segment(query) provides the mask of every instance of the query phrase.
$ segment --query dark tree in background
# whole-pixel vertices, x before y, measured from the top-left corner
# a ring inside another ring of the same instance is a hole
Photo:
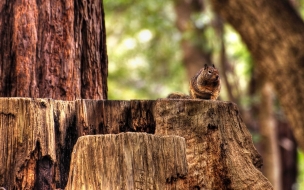
[[[304,107],[304,71],[303,67],[304,63],[304,22],[292,7],[289,2],[284,0],[276,1],[267,1],[259,0],[255,1],[245,0],[238,0],[234,1],[228,0],[213,0],[212,2],[216,11],[239,32],[254,58],[257,69],[273,86],[277,94],[284,111],[290,122],[295,136],[300,147],[304,149],[304,118],[302,114]]]
[[[32,0],[25,1],[21,0],[15,0],[11,1],[0,1],[0,8],[0,96],[5,97],[20,97],[49,98],[67,100],[74,100],[78,98],[97,99],[107,99],[107,59],[105,35],[105,30],[103,18],[102,1],[94,0],[87,1],[79,0],[74,1],[70,0],[63,1],[57,0],[36,1]]]
[[[304,59],[304,23],[290,2],[285,0],[273,1],[265,1],[261,0],[253,1],[241,0],[234,1],[226,0],[222,1],[216,0],[212,0],[214,10],[237,30],[246,44],[250,51],[254,60],[255,71],[258,78],[263,78],[262,83],[270,83],[276,94],[291,126],[293,133],[300,148],[303,149],[304,145],[303,137],[304,133],[304,119],[302,115],[304,107],[304,87],[303,83],[304,79],[303,71]],[[260,123],[269,129],[263,129],[262,138],[267,133],[269,135],[264,142],[277,141],[278,145],[271,145],[271,143],[267,143],[261,148],[267,151],[269,156],[275,152],[275,146],[280,145],[281,152],[282,180],[279,175],[280,171],[273,167],[275,176],[268,176],[275,186],[282,189],[291,189],[297,174],[295,166],[296,162],[296,145],[294,141],[293,136],[289,133],[288,124],[282,125],[282,119],[276,116],[277,120],[275,129],[273,121],[264,122],[266,117],[272,118],[274,113],[269,113],[268,105],[264,100],[259,109],[260,115],[265,119]],[[265,161],[267,166],[275,164],[277,159],[267,161],[268,157]],[[262,94],[261,98],[270,99]],[[278,140],[273,139],[279,136]],[[268,113],[268,116],[264,115]]]

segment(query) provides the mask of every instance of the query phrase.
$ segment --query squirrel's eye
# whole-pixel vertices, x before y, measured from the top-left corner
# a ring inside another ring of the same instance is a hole
[[[209,69],[208,74],[211,74],[213,72],[210,70]]]

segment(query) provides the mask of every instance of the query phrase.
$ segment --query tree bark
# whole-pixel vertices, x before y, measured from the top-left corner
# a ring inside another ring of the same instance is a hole
[[[281,104],[290,122],[296,139],[300,147],[304,149],[304,118],[302,115],[304,108],[304,85],[302,85],[304,81],[304,71],[303,67],[304,61],[304,34],[304,24],[302,20],[289,3],[290,2],[284,0],[274,1],[270,1],[258,0],[254,1],[246,0],[212,0],[215,11],[218,13],[238,31],[251,52],[258,70],[262,73],[273,86],[279,98]]]
[[[72,157],[71,166],[68,183],[66,188],[67,190],[80,189],[104,189],[119,190],[124,189],[128,190],[133,189],[152,189],[156,190],[173,189],[184,189],[181,179],[185,178],[187,171],[187,165],[185,149],[185,139],[177,136],[161,136],[149,135],[145,133],[122,133],[117,135],[91,135],[80,137],[74,147]]]
[[[0,155],[0,186],[9,189],[47,189],[62,188],[66,186],[72,151],[78,137],[85,135],[108,133],[133,132],[147,132],[160,135],[178,135],[186,139],[186,157],[189,167],[189,171],[186,177],[179,183],[186,189],[247,189],[272,189],[271,185],[258,169],[262,166],[262,160],[253,145],[250,134],[239,116],[238,111],[234,104],[228,102],[195,100],[121,101],[87,100],[66,101],[46,99],[14,98],[0,98],[0,152],[4,153]]]
[[[102,1],[98,0],[68,0],[64,1],[56,0],[52,1],[48,0],[44,1],[28,0],[29,1],[17,0],[11,1],[1,1],[0,7],[0,97],[20,97],[49,98],[67,100],[74,100],[78,98],[103,99],[107,99],[107,59],[103,8]]]

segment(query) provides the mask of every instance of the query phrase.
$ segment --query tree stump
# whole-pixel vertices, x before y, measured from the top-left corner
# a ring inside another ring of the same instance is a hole
[[[69,179],[66,190],[83,189],[104,189],[119,190],[124,189],[128,190],[133,189],[149,189],[153,190],[176,189],[181,188],[175,188],[180,178],[184,178],[187,173],[187,164],[185,150],[185,142],[184,138],[176,136],[159,136],[142,133],[123,133],[116,135],[88,135],[79,138],[73,150]]]
[[[72,149],[77,140],[75,122],[75,103],[66,101],[55,101],[51,99],[12,98],[0,98],[0,185],[8,189],[54,189],[57,185],[63,188],[66,183],[69,170],[70,156]]]
[[[35,185],[35,178],[43,178],[48,184],[50,188],[54,188],[52,181],[54,173],[54,162],[56,162],[55,134],[54,127],[54,118],[52,112],[53,106],[50,102],[50,100],[44,99],[33,101],[29,98],[0,98],[0,143],[1,147],[0,162],[0,186],[4,186],[8,189],[32,189]],[[36,177],[37,170],[40,170],[40,175]]]
[[[163,100],[156,102],[154,115],[156,124],[156,129],[155,134],[174,135],[182,136],[186,139],[187,155],[187,159],[189,166],[189,172],[187,176],[188,189],[249,189],[273,189],[269,182],[258,169],[262,167],[262,159],[253,145],[251,136],[245,125],[239,115],[238,110],[235,104],[228,102],[201,100]]]
[[[185,138],[186,144],[186,157],[188,164],[188,173],[184,179],[179,179],[178,186],[182,189],[272,189],[271,185],[258,169],[262,166],[262,159],[254,147],[250,134],[240,117],[236,106],[229,102],[198,100],[141,100],[123,101],[89,100],[63,101],[48,99],[14,98],[0,98],[0,186],[9,189],[44,189],[65,188],[68,178],[73,147],[80,136],[89,135],[129,132],[145,132],[157,135],[177,135]],[[91,156],[93,164],[95,158]]]

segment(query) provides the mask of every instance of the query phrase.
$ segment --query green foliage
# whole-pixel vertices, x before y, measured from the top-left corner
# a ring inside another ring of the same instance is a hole
[[[105,0],[104,4],[106,19],[107,41],[107,45],[109,60],[109,75],[108,79],[109,93],[109,99],[150,99],[161,98],[173,91],[186,91],[187,87],[187,79],[181,61],[181,54],[179,46],[180,34],[174,26],[174,18],[172,2],[159,0],[153,1],[129,1],[125,0],[115,1]]]
[[[253,64],[251,55],[246,46],[243,42],[239,34],[229,25],[225,24],[224,30],[225,34],[224,37],[224,41],[226,48],[226,52],[227,58],[231,66],[234,71],[228,76],[229,84],[233,84],[237,83],[237,89],[232,89],[230,90],[238,91],[236,95],[239,99],[240,106],[249,107],[254,99],[248,96],[248,88],[251,78],[253,71]]]
[[[299,5],[298,10],[302,19],[304,18],[304,0],[298,0],[298,7]]]
[[[220,38],[217,35],[213,25],[214,15],[209,6],[202,12],[194,13],[192,17],[193,25],[196,30],[190,30],[184,34],[180,34],[175,25],[175,14],[173,8],[173,1],[165,1],[161,0],[151,1],[135,1],[123,0],[115,1],[105,0],[104,4],[106,19],[107,42],[109,61],[109,75],[108,80],[109,92],[109,99],[152,99],[164,97],[169,93],[175,91],[187,92],[188,84],[184,68],[181,61],[182,55],[180,47],[180,40],[184,39],[188,40],[208,53],[212,53],[214,59],[214,63],[218,64],[218,59],[221,46]],[[251,72],[251,58],[247,50],[234,30],[230,26],[225,26],[225,42],[229,48],[227,50],[229,62],[235,65],[237,71],[240,76],[240,82],[241,92],[245,91]],[[221,98],[227,100],[224,91]],[[230,80],[238,80],[230,76]]]
[[[299,174],[297,180],[297,185],[296,189],[304,189],[304,153],[300,150],[298,150],[298,170]]]

